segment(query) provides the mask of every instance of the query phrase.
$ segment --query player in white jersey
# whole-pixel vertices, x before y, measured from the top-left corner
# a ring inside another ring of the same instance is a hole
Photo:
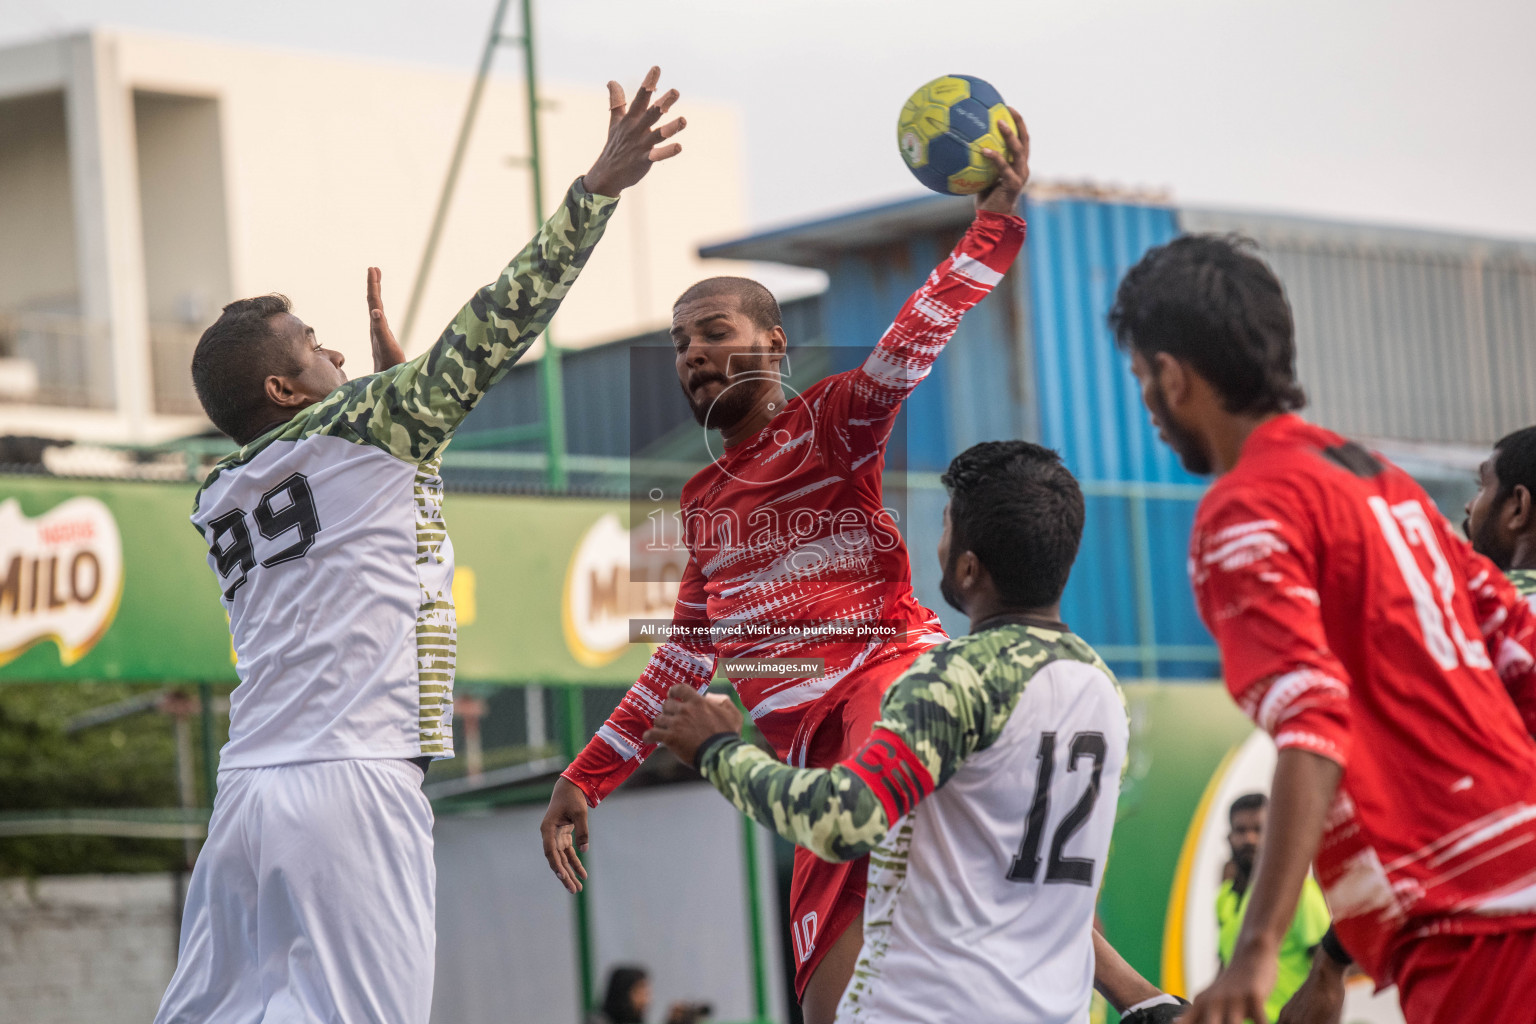
[[[659,73],[654,67],[629,106],[619,85],[610,82],[610,129],[603,152],[525,249],[463,308],[433,346],[418,358],[348,382],[340,354],[323,348],[281,295],[233,302],[202,336],[193,359],[193,380],[209,419],[243,446],[213,469],[197,496],[192,521],[206,540],[230,619],[239,671],[209,834],[189,885],[177,967],[156,1024],[338,1021],[425,1024],[430,1013],[435,944],[431,809],[420,788],[426,760],[451,757],[455,621],[452,600],[453,554],[441,513],[440,456],[460,421],[540,335],[597,244],[620,192],[681,147],[663,142],[684,127],[682,118],[657,126],[678,93],[652,100]],[[369,301],[378,363],[393,363],[399,353],[379,304],[377,271],[369,271]]]
[[[855,755],[829,769],[792,768],[739,738],[742,717],[728,700],[676,686],[647,738],[691,762],[742,811],[827,860],[871,855],[863,948],[837,1012],[837,1022],[1065,1023],[1085,1020],[1094,979],[1093,912],[1110,842],[1129,731],[1123,695],[1110,672],[1090,646],[1059,621],[1059,601],[1081,538],[1085,506],[1076,482],[1055,453],[1025,441],[978,444],[955,459],[942,479],[951,494],[939,549],[945,599],[971,617],[971,632],[927,650],[887,691],[874,732]],[[1139,1021],[1165,1016],[1142,1008]]]

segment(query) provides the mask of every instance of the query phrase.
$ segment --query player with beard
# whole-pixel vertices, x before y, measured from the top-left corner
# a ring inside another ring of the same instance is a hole
[[[1130,730],[1123,695],[1096,652],[1059,620],[1059,601],[1080,541],[1085,512],[1081,490],[1056,453],[1021,440],[979,444],[956,457],[942,479],[950,494],[938,551],[944,598],[970,618],[970,633],[931,647],[886,691],[874,730],[840,760],[823,768],[786,765],[740,737],[742,716],[725,696],[703,697],[690,685],[674,685],[646,741],[659,742],[696,767],[741,810],[818,857],[840,862],[869,858],[868,907],[856,970],[836,1012],[837,1024],[914,1021],[936,1024],[1063,1024],[1084,1019],[1097,967],[1092,916],[1113,826]],[[1105,992],[1134,1024],[1170,1020],[1180,1009],[1169,996],[1131,1007]]]
[[[1378,983],[1396,982],[1409,1024],[1505,1019],[1516,1007],[1526,1016],[1536,983],[1536,749],[1517,708],[1530,706],[1536,686],[1536,617],[1491,563],[1470,549],[1408,475],[1362,447],[1293,415],[1305,400],[1296,378],[1292,316],[1280,282],[1240,239],[1190,235],[1151,250],[1122,280],[1109,318],[1160,433],[1192,472],[1219,476],[1197,511],[1188,561],[1198,605],[1222,652],[1224,680],[1238,705],[1275,739],[1279,752],[1271,793],[1269,837],[1255,867],[1248,907],[1229,963],[1188,1012],[1188,1024],[1265,1019],[1264,1003],[1276,979],[1275,955],[1293,916],[1310,861],[1328,898],[1340,943]]]
[[[1536,607],[1536,427],[1528,427],[1503,437],[1478,470],[1478,490],[1465,506],[1464,532],[1475,550],[1495,563],[1532,607]],[[1309,976],[1278,1017],[1278,1024],[1336,1024],[1344,1001],[1346,973],[1353,962],[1330,929],[1314,958]],[[1536,722],[1527,718],[1527,728],[1536,733]]]
[[[589,846],[588,812],[627,778],[655,747],[643,739],[673,685],[706,690],[721,658],[821,660],[825,670],[809,676],[732,676],[732,682],[760,732],[783,760],[800,765],[833,765],[869,736],[884,690],[922,651],[945,639],[938,617],[913,595],[909,557],[881,499],[884,453],[901,404],[927,374],[964,315],[1000,281],[1022,247],[1026,225],[1014,211],[1028,176],[1028,135],[1015,111],[1016,131],[1004,124],[1007,154],[987,152],[1000,173],[997,185],[977,198],[975,219],[952,253],[908,300],[863,365],[786,397],[779,370],[787,342],[774,298],[761,284],[741,278],[711,278],[688,288],[674,305],[672,330],[679,383],[700,425],[721,434],[723,453],[686,483],[680,501],[688,556],[669,637],[598,733],[559,779],[540,830],[549,865],[569,891],[579,891],[586,874],[576,852]],[[791,895],[791,929],[796,957],[796,989],[810,1024],[830,1022],[859,950],[866,862],[829,864],[797,849]]]
[[[1481,464],[1478,476],[1479,490],[1466,505],[1464,529],[1474,548],[1496,564],[1524,596],[1536,606],[1536,425],[1513,432],[1497,442],[1490,457]]]

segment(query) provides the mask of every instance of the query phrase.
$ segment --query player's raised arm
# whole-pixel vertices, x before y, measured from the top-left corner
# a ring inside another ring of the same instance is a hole
[[[853,468],[875,463],[866,456],[885,444],[902,402],[930,372],[935,360],[956,331],[964,314],[989,294],[1014,261],[1025,239],[1025,223],[1015,210],[1029,176],[1029,136],[1021,116],[1010,108],[1015,124],[1000,123],[1007,152],[983,151],[1000,171],[996,185],[976,197],[976,219],[953,251],[909,298],[864,364],[851,378],[846,411],[846,428],[840,423],[838,432],[847,439],[846,461]]]
[[[727,699],[705,697],[681,687],[674,688],[646,739],[666,745],[676,756],[692,764],[738,808],[786,839],[829,861],[853,860],[873,851],[894,824],[953,775],[965,758],[995,740],[988,710],[994,703],[983,680],[972,670],[947,671],[957,660],[927,653],[890,688],[882,702],[882,716],[867,741],[853,756],[828,769],[795,768],[778,762],[770,754],[740,739],[741,715]]]
[[[653,164],[678,154],[681,144],[665,142],[686,126],[682,117],[657,125],[679,96],[674,89],[654,99],[660,69],[653,67],[628,106],[617,82],[609,82],[610,128],[604,148],[587,173],[573,184],[560,205],[495,282],[480,289],[459,312],[427,353],[369,381],[348,420],[358,431],[406,460],[427,461],[436,456],[483,394],[501,378],[542,333],[580,273],[602,235],[620,192],[643,178]],[[376,278],[370,273],[370,314],[375,332],[383,319]],[[381,337],[374,335],[376,366],[380,361]]]

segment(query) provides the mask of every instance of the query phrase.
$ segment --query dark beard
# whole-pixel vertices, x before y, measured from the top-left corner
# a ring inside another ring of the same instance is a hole
[[[727,431],[736,426],[756,409],[761,399],[765,385],[772,382],[764,378],[754,377],[732,383],[730,378],[717,373],[707,373],[692,377],[680,384],[691,411],[699,425],[709,429]],[[708,381],[717,381],[725,385],[717,398],[700,401],[695,398],[693,388]],[[754,365],[735,367],[735,375],[760,372],[767,368],[766,350],[753,350],[761,356],[751,361]]]
[[[950,606],[965,614],[969,614],[963,605],[957,588],[954,582],[954,572],[957,560],[957,549],[952,536],[949,558],[943,569],[940,584],[941,595]]]
[[[1494,562],[1499,569],[1507,572],[1512,558],[1512,551],[1501,548],[1493,528],[1493,524],[1498,508],[1490,508],[1481,522],[1481,528],[1474,533],[1470,519],[1465,519],[1463,528],[1474,550]]]
[[[726,385],[716,398],[698,401],[688,386],[683,389],[691,410],[698,424],[708,429],[728,431],[752,413],[759,403],[761,391],[760,381],[751,379],[732,385],[725,378],[710,374],[694,383],[701,383],[711,380],[720,380]]]
[[[1195,475],[1204,476],[1210,475],[1213,470],[1211,457],[1193,434],[1176,423],[1171,414],[1161,388],[1160,381],[1156,381],[1149,400],[1150,409],[1156,417],[1168,445],[1175,452],[1184,468]]]

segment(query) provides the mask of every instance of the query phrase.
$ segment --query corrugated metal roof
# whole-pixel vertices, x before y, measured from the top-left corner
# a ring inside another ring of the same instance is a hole
[[[1117,350],[1105,320],[1121,276],[1152,246],[1166,242],[1179,233],[1175,214],[1170,208],[1066,199],[1028,203],[1029,238],[1028,262],[1031,335],[1040,442],[1061,452],[1068,466],[1083,480],[1200,483],[1179,466],[1172,452],[1156,438],[1125,355]]]
[[[971,198],[927,195],[875,205],[774,228],[749,236],[700,247],[701,257],[767,261],[829,270],[847,251],[894,243],[903,244],[913,236],[963,228],[972,219],[974,206]],[[1090,182],[1030,182],[1026,192],[1027,200],[1040,202],[1073,199],[1097,202],[1159,202],[1163,196]]]
[[[1309,417],[1350,435],[1441,443],[1489,444],[1508,431],[1536,422],[1536,244],[1431,232],[1314,221],[1299,218],[1209,210],[1180,211],[1181,227],[1190,232],[1239,232],[1255,239],[1285,286],[1295,316],[1299,375],[1309,395]]]

